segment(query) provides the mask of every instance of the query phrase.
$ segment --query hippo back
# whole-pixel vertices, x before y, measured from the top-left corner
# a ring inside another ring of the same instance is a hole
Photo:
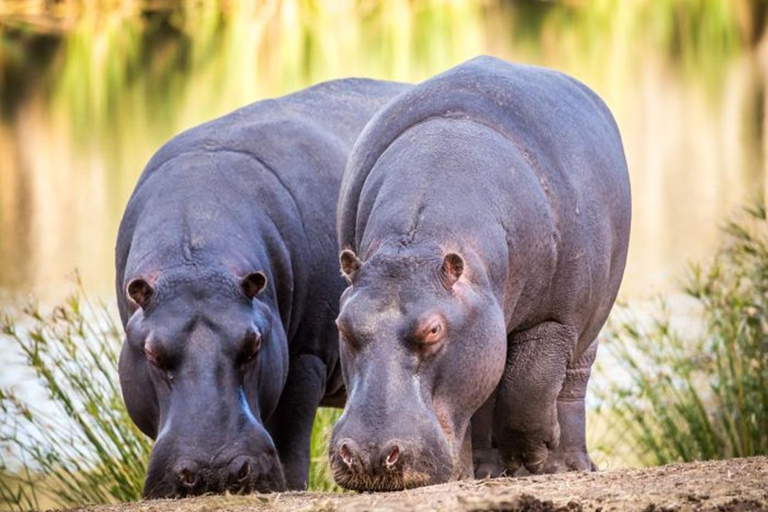
[[[606,190],[620,190],[622,209],[629,200],[629,180],[618,130],[609,110],[598,96],[582,83],[562,73],[544,68],[513,64],[483,55],[424,82],[395,98],[380,110],[366,127],[352,150],[342,182],[337,222],[340,246],[353,247],[360,243],[365,219],[358,217],[357,203],[368,175],[378,160],[391,144],[410,129],[422,123],[439,118],[467,120],[484,125],[502,134],[521,152],[541,180],[557,193],[578,194],[596,182],[603,183]],[[585,173],[583,162],[602,162]],[[615,142],[606,148],[606,141]]]

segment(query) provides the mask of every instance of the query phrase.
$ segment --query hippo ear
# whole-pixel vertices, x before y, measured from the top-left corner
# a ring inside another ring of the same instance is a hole
[[[265,287],[267,283],[267,278],[265,274],[261,272],[252,272],[241,279],[241,287],[245,295],[251,300],[259,294]]]
[[[446,288],[450,290],[457,281],[458,281],[462,274],[464,269],[464,260],[459,254],[453,253],[447,253],[444,258],[441,267],[441,273],[443,282]]]
[[[150,284],[145,280],[141,278],[137,278],[130,281],[126,290],[127,297],[143,309],[145,309],[152,295],[154,294],[154,290]]]
[[[356,255],[351,249],[345,249],[340,254],[340,261],[341,269],[343,274],[350,284],[352,283],[356,275],[362,264],[361,260]]]

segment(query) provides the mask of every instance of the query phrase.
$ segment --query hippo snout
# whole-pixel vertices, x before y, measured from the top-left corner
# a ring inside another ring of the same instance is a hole
[[[331,443],[330,450],[330,461],[335,481],[344,488],[361,491],[394,491],[434,484],[449,481],[451,466],[449,455],[441,450],[433,450],[420,443],[410,442],[396,437],[380,443],[364,443],[345,437]]]
[[[272,492],[284,490],[285,484],[281,466],[275,453],[263,453],[259,455],[240,455],[228,460],[218,459],[213,461],[185,456],[176,461],[165,464],[151,463],[144,490],[144,497],[154,499],[193,496],[205,494],[229,492],[233,493]]]

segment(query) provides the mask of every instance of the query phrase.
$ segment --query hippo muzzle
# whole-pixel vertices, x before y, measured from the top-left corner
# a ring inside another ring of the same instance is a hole
[[[234,493],[271,492],[284,490],[285,486],[282,470],[276,451],[270,439],[254,428],[249,432],[242,432],[234,439],[217,450],[204,449],[182,437],[170,434],[160,439],[156,444],[151,457],[143,493],[145,498],[163,498],[192,496],[213,493],[229,492]]]
[[[392,438],[381,442],[356,442],[354,437],[341,437],[347,434],[342,428],[330,443],[330,461],[335,481],[344,488],[360,491],[394,491],[447,482],[451,479],[453,463],[447,447],[434,438],[420,438],[412,435],[409,439]]]
[[[236,493],[284,491],[285,485],[282,469],[273,441],[265,429],[252,413],[244,392],[240,391],[233,393],[225,393],[209,402],[200,398],[203,393],[185,393],[171,400],[165,425],[158,436],[150,460],[143,496],[150,498],[184,497],[212,493],[231,492]],[[225,397],[231,395],[236,397],[228,401]]]
[[[330,464],[336,482],[344,488],[363,491],[393,491],[450,481],[455,466],[450,443],[433,409],[423,400],[418,380],[401,374],[402,379],[396,378],[400,373],[396,365],[376,364],[363,364],[365,376],[357,380],[348,401],[347,410],[335,427],[329,446]],[[375,353],[371,359],[379,359]]]

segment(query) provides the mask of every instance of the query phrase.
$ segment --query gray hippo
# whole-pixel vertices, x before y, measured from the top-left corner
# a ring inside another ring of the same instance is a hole
[[[344,281],[338,270],[335,212],[342,171],[355,138],[377,109],[406,86],[392,83],[352,79],[328,82],[279,99],[261,101],[180,134],[160,149],[147,165],[128,204],[119,231],[116,249],[116,284],[119,309],[126,336],[118,365],[122,392],[131,418],[143,432],[155,440],[144,489],[146,497],[184,496],[210,492],[260,492],[307,487],[310,437],[315,410],[320,405],[343,405],[345,396],[338,361],[336,318]]]
[[[593,469],[585,444],[585,390],[597,349],[596,338],[616,298],[625,264],[630,226],[630,185],[619,131],[608,109],[595,93],[573,78],[551,70],[512,64],[481,56],[410,89],[391,101],[369,122],[354,147],[344,175],[337,214],[341,267],[350,284],[342,296],[338,321],[341,361],[348,397],[344,413],[334,430],[329,450],[335,480],[345,488],[361,490],[394,490],[443,482],[471,475],[473,450],[477,474],[487,477],[499,456],[509,474],[524,465],[531,473]]]

